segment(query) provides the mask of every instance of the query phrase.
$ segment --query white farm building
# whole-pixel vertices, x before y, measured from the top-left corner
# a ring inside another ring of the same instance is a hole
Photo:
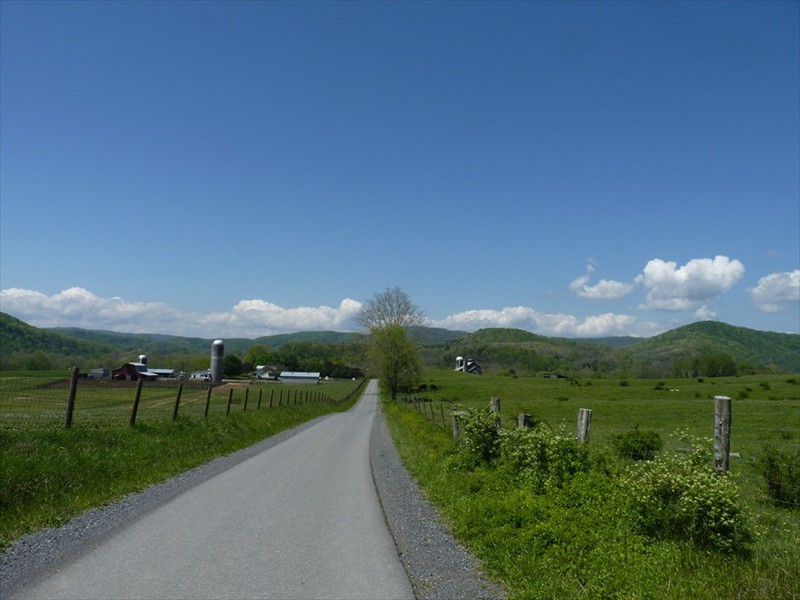
[[[283,383],[292,384],[318,384],[320,379],[320,372],[281,371],[279,380]]]

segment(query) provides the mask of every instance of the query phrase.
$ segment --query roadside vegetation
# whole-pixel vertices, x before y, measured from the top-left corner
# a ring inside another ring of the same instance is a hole
[[[668,380],[607,379],[579,380],[499,376],[474,376],[442,370],[427,370],[412,397],[427,397],[436,408],[427,414],[410,403],[385,398],[383,408],[402,461],[446,519],[456,536],[477,555],[491,576],[507,588],[510,598],[761,598],[800,598],[800,451],[800,385],[792,375]],[[732,461],[730,474],[720,476],[714,471],[711,450],[714,395],[733,397]],[[575,442],[577,408],[593,409],[590,440],[582,445]],[[491,397],[501,398],[500,432],[488,407]],[[459,440],[453,441],[450,412],[461,411]],[[530,414],[531,429],[517,429],[517,414]]]
[[[0,551],[21,535],[49,526],[56,526],[88,509],[102,506],[218,457],[232,453],[278,433],[324,414],[348,409],[357,398],[357,393],[343,403],[322,402],[268,407],[267,402],[257,411],[254,400],[245,412],[239,396],[228,416],[222,403],[207,418],[203,417],[201,399],[193,409],[187,404],[177,421],[171,421],[172,402],[159,402],[157,395],[143,404],[136,426],[128,426],[131,390],[127,389],[117,408],[109,401],[108,390],[103,396],[103,408],[86,408],[69,430],[64,427],[61,413],[54,419],[43,419],[39,411],[28,413],[29,418],[19,418],[19,413],[0,413]],[[362,381],[325,382],[323,393],[341,402],[359,387]],[[23,374],[0,373],[0,382],[11,386],[10,378],[19,379]],[[58,406],[63,410],[63,397]],[[172,388],[168,396],[175,397]],[[12,384],[19,389],[19,381]]]

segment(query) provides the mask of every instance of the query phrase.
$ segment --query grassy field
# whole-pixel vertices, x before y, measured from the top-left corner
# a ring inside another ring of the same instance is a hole
[[[61,523],[87,509],[103,505],[203,463],[248,446],[270,436],[324,414],[348,408],[358,395],[348,398],[361,382],[327,382],[318,386],[295,386],[234,384],[230,414],[226,414],[231,386],[214,388],[208,418],[204,418],[206,386],[186,386],[181,399],[178,420],[171,420],[178,385],[144,385],[135,427],[128,425],[136,385],[84,382],[79,386],[73,426],[66,430],[63,424],[68,385],[60,374],[0,373],[0,550],[24,533]],[[334,402],[309,401],[317,391]],[[244,389],[248,389],[248,408],[244,410]],[[257,408],[261,389],[261,410]],[[274,407],[268,406],[271,393]]]
[[[776,506],[768,497],[764,480],[754,465],[765,444],[796,452],[800,441],[800,387],[795,376],[771,376],[694,380],[580,380],[475,376],[436,370],[427,372],[417,396],[431,398],[437,416],[455,406],[488,406],[490,397],[500,397],[502,425],[506,428],[516,427],[518,413],[527,413],[574,438],[579,407],[593,410],[589,456],[602,458],[606,474],[595,470],[578,476],[558,493],[537,494],[507,478],[502,470],[488,465],[466,470],[452,466],[455,449],[448,418],[436,425],[409,404],[384,402],[384,410],[403,461],[448,521],[456,534],[482,561],[490,575],[507,587],[511,598],[800,598],[800,509]],[[669,435],[680,428],[702,438],[713,435],[714,395],[733,397],[732,452],[741,455],[730,463],[753,539],[748,553],[732,555],[711,551],[685,540],[655,539],[638,532],[627,509],[628,493],[615,474],[627,466],[623,459],[615,458],[608,442],[612,434],[637,428],[656,431],[666,443],[665,453],[681,445]]]

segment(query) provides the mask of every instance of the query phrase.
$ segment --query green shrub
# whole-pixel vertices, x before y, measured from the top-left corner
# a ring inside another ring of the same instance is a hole
[[[504,430],[501,437],[500,454],[503,467],[514,477],[537,493],[560,488],[577,473],[589,471],[589,462],[588,445],[578,444],[572,438],[555,434],[548,428],[540,426],[533,429],[522,429]]]
[[[656,452],[662,449],[663,445],[663,441],[657,432],[635,429],[630,431],[614,434],[610,436],[610,441],[616,452],[621,457],[628,458],[634,460],[654,460]]]
[[[661,455],[652,461],[641,463],[630,468],[625,479],[630,491],[631,505],[640,530],[648,536],[688,540],[703,548],[729,553],[744,553],[752,539],[741,506],[737,487],[730,475],[718,475],[712,466],[712,454],[710,445],[694,442],[689,453],[676,452]]]
[[[758,467],[765,480],[768,493],[778,505],[796,508],[800,508],[800,446],[793,450],[779,450],[771,446],[764,448],[758,462]]]
[[[490,463],[500,455],[500,435],[497,430],[496,415],[487,408],[468,407],[464,410],[468,413],[459,418],[460,427],[459,440],[459,456],[462,466],[469,468]]]

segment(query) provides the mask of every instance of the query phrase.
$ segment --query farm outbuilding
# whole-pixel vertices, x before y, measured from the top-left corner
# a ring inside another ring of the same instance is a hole
[[[280,375],[280,380],[282,383],[293,384],[318,384],[320,379],[320,372],[304,372],[282,371]]]
[[[478,375],[482,375],[482,368],[472,359],[465,359],[459,355],[456,359],[456,364],[455,371],[468,373]]]
[[[204,370],[191,372],[190,379],[194,380],[209,381],[211,380],[211,371],[208,369]]]
[[[112,371],[112,380],[123,380],[136,381],[140,379],[143,379],[147,381],[158,379],[158,374],[154,372],[149,371],[146,364],[142,362],[129,362],[119,368]]]

